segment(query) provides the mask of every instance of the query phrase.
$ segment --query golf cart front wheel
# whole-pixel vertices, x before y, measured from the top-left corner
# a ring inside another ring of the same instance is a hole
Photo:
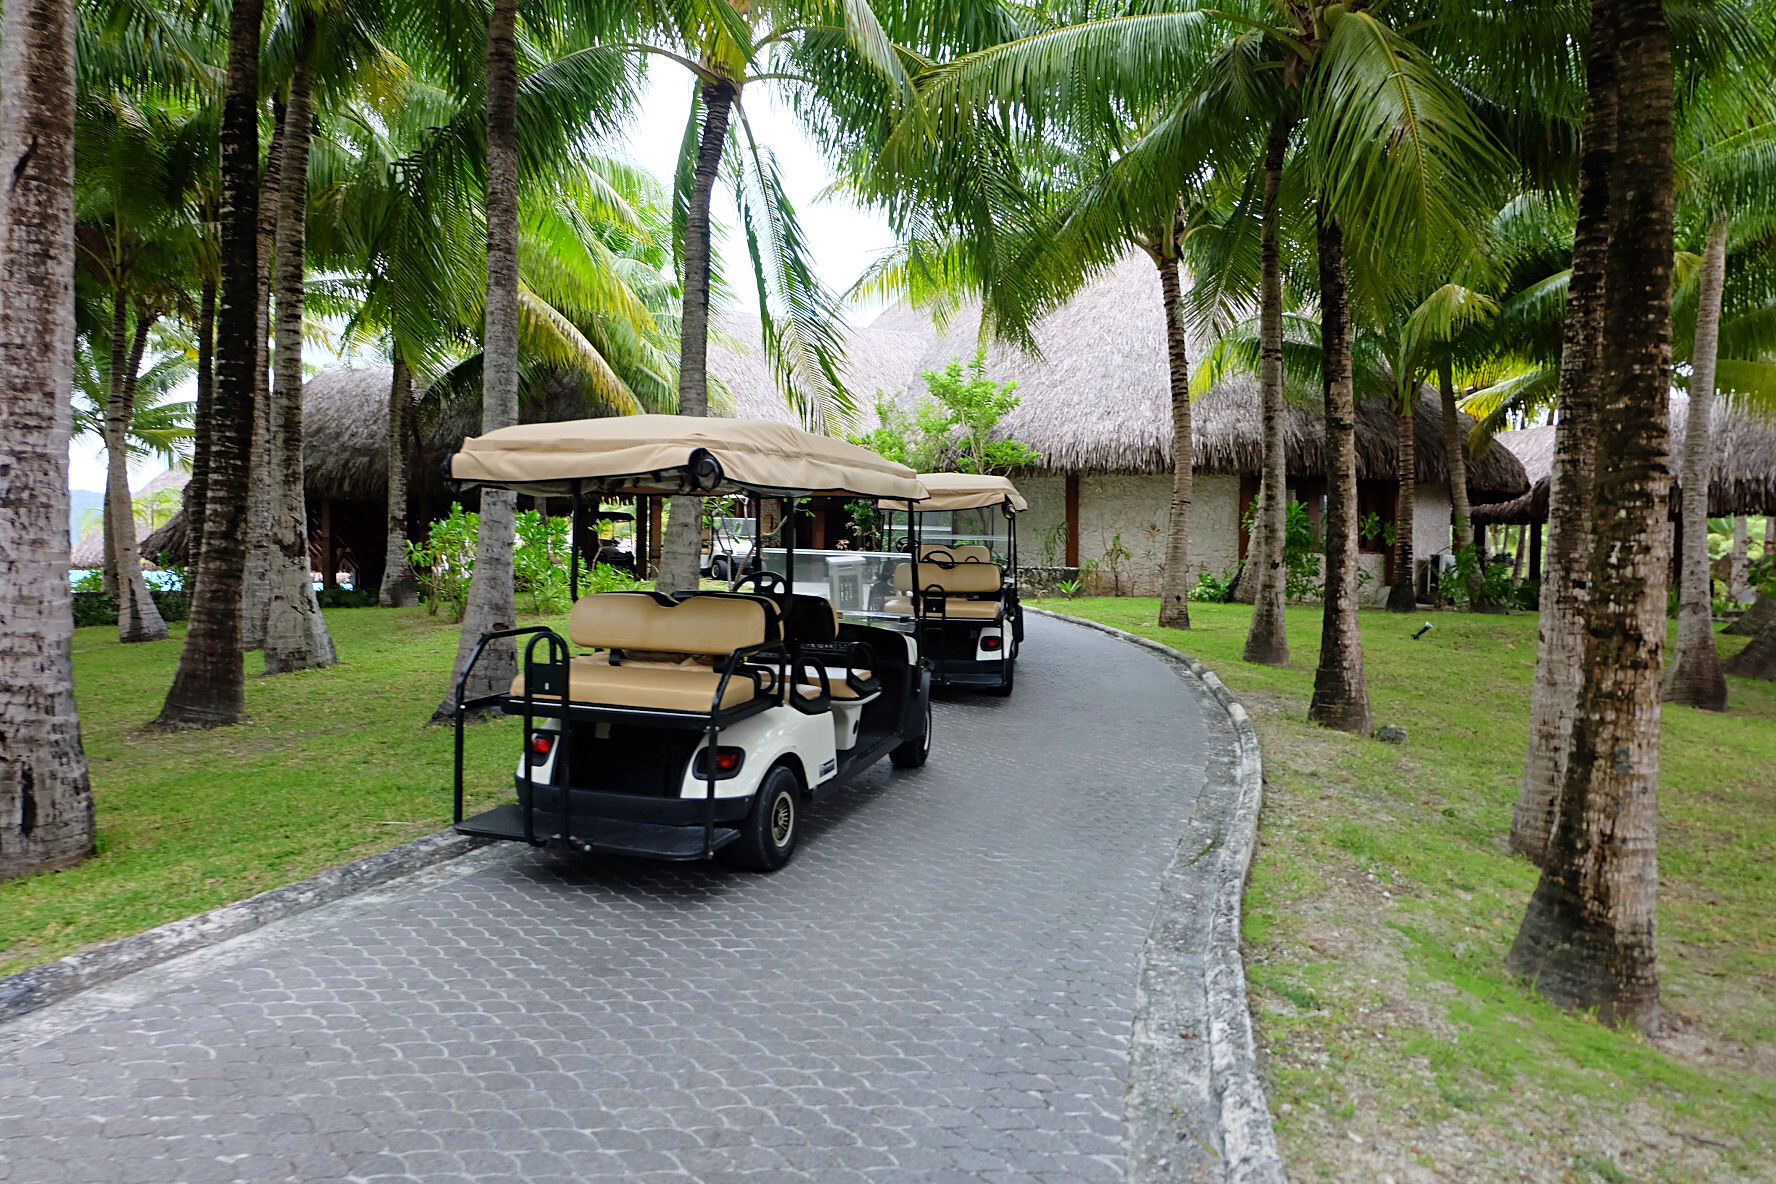
[[[929,699],[927,699],[922,729],[919,735],[904,742],[889,753],[890,759],[894,767],[906,769],[919,768],[925,764],[929,755],[932,729],[932,711]]]
[[[722,849],[721,854],[733,865],[749,870],[768,872],[777,870],[789,862],[798,843],[801,800],[801,781],[792,769],[779,764],[767,774],[746,818],[740,825],[740,838]]]

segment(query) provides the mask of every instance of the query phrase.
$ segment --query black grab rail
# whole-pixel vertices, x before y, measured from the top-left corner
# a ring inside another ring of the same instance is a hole
[[[453,697],[455,701],[454,715],[455,735],[454,770],[454,825],[463,823],[464,777],[464,729],[467,712],[499,702],[505,698],[506,694],[492,694],[465,701],[464,695],[469,677],[490,642],[503,638],[541,632],[552,632],[546,625],[485,632],[478,641],[456,684]]]

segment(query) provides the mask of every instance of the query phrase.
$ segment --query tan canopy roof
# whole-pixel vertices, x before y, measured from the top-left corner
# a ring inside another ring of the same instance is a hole
[[[1006,505],[1015,513],[1027,510],[1027,502],[1007,477],[959,473],[927,473],[918,475],[930,497],[916,507],[920,511],[947,511]],[[881,509],[903,511],[907,508],[904,501],[883,502]]]
[[[450,460],[449,476],[463,485],[492,485],[534,495],[570,495],[576,490],[645,495],[748,493],[794,496],[835,495],[923,500],[927,492],[912,469],[862,448],[784,424],[758,421],[664,415],[642,415],[512,426],[466,440]]]

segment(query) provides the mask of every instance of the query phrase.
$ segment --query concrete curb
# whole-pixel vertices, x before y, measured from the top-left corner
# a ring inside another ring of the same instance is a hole
[[[1026,606],[1028,611],[1109,634],[1152,652],[1169,662],[1225,715],[1235,750],[1221,764],[1210,761],[1191,826],[1165,872],[1154,919],[1140,960],[1127,1115],[1130,1184],[1210,1178],[1233,1184],[1287,1184],[1258,1071],[1241,949],[1241,901],[1255,846],[1263,783],[1261,754],[1255,729],[1244,707],[1213,672],[1197,660],[1158,642],[1093,621]],[[1193,1131],[1190,1115],[1206,1111],[1210,1130]]]
[[[467,837],[445,830],[323,872],[311,878],[71,955],[65,958],[0,979],[0,1025],[83,991],[315,908],[462,855],[488,844],[490,840]]]

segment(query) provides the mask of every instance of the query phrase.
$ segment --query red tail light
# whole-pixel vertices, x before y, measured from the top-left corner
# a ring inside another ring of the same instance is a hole
[[[532,735],[529,744],[529,751],[536,756],[546,758],[552,750],[553,744],[553,738],[545,733],[537,733]]]
[[[991,651],[996,651],[1002,649],[1002,637],[995,635],[990,635],[981,638],[981,646],[984,650]]]
[[[739,772],[744,762],[744,752],[742,748],[723,746],[715,750],[713,775],[716,780],[731,778]],[[698,752],[694,763],[693,776],[698,779],[708,779],[711,774],[708,761],[709,751],[706,747]]]

